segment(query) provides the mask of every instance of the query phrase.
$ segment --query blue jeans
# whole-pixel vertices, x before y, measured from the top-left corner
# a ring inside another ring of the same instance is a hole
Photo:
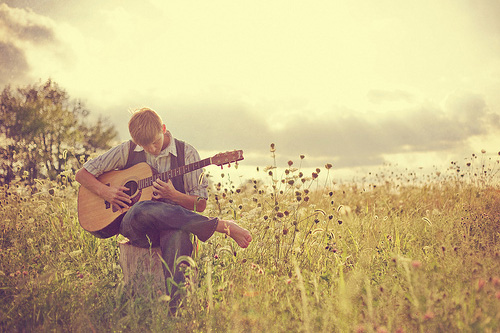
[[[180,263],[175,267],[175,259],[181,256],[192,256],[193,247],[190,236],[191,233],[197,236],[200,240],[204,242],[210,238],[216,230],[218,218],[209,218],[186,209],[180,206],[157,201],[146,200],[137,203],[131,207],[123,217],[120,227],[120,234],[128,238],[132,245],[143,248],[156,247],[160,247],[163,259],[166,263],[168,267],[163,267],[167,293],[168,289],[167,279],[171,277],[170,271],[174,273],[173,280],[178,284],[184,281],[184,275],[179,268]],[[170,295],[174,306],[179,300],[179,295],[176,294],[177,289],[174,284],[170,292]]]

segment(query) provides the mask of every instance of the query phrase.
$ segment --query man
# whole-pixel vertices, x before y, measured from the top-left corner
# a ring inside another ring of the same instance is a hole
[[[130,240],[131,244],[139,247],[160,246],[163,258],[168,265],[164,269],[166,285],[173,272],[173,281],[177,284],[184,281],[184,275],[179,268],[182,263],[175,266],[175,259],[181,256],[191,256],[193,248],[190,235],[194,234],[202,241],[209,239],[215,231],[226,234],[235,240],[240,247],[245,248],[249,245],[252,239],[249,231],[239,226],[233,221],[206,217],[196,213],[205,211],[207,196],[207,181],[198,182],[202,170],[198,170],[165,182],[159,179],[154,182],[153,200],[147,200],[136,203],[125,213],[120,226],[119,232]],[[182,165],[186,165],[200,160],[198,153],[191,145],[173,138],[157,113],[147,107],[134,112],[129,122],[129,130],[132,140],[122,143],[103,154],[87,162],[76,174],[76,181],[120,210],[125,211],[131,202],[131,197],[124,192],[128,190],[125,186],[107,186],[96,178],[107,171],[126,169],[140,162],[146,162],[158,172],[164,172]],[[174,285],[170,292],[172,299],[171,305],[177,306],[180,297],[176,293],[177,289]]]

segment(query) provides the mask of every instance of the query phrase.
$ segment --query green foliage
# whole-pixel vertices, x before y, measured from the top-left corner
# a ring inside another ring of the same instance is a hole
[[[235,184],[229,180],[212,186],[206,215],[233,218],[252,232],[253,241],[249,248],[241,249],[229,238],[219,233],[200,245],[197,259],[197,282],[183,288],[186,294],[183,307],[173,316],[168,313],[168,299],[153,290],[145,295],[133,295],[122,283],[122,273],[118,265],[117,238],[100,240],[83,231],[77,222],[75,188],[39,180],[35,186],[6,186],[1,191],[0,270],[0,331],[256,331],[315,331],[404,332],[455,331],[494,332],[500,330],[500,195],[497,178],[477,182],[479,176],[457,177],[454,168],[418,182],[399,176],[378,176],[371,183],[319,184],[319,178],[305,175],[290,163],[280,179],[274,166],[268,181],[251,181]]]
[[[110,141],[116,137],[117,133],[112,125],[105,123],[103,119],[99,118],[96,124],[87,124],[85,120],[90,113],[80,101],[71,101],[67,93],[51,80],[47,80],[44,84],[35,84],[13,90],[10,86],[5,87],[0,96],[0,128],[5,137],[1,137],[0,151],[2,172],[0,182],[8,184],[17,177],[33,184],[35,179],[46,178],[53,180],[63,172],[80,166],[80,158],[85,159],[90,153],[100,149],[109,148]]]

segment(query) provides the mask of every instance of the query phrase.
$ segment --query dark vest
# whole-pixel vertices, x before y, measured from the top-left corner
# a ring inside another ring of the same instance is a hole
[[[130,146],[129,153],[125,169],[142,162],[146,162],[146,156],[144,150],[138,152],[134,151],[137,145],[131,140],[129,140]],[[177,153],[177,157],[172,155],[170,169],[174,169],[185,165],[185,158],[184,154],[185,142],[175,139],[174,140],[176,145]],[[170,179],[176,190],[180,192],[185,193],[184,183],[182,175]],[[157,173],[157,171],[155,170],[152,172]]]

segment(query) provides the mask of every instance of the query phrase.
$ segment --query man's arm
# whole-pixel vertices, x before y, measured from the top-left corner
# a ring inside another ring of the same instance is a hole
[[[88,172],[84,167],[77,172],[75,176],[75,180],[79,182],[83,186],[95,194],[109,202],[116,207],[120,209],[128,207],[127,203],[131,203],[131,198],[124,192],[129,189],[123,186],[118,187],[112,186],[108,186],[100,182],[94,175]]]
[[[197,212],[203,212],[206,207],[206,199],[202,198],[198,199],[200,197],[192,195],[185,194],[176,190],[171,181],[169,179],[166,183],[158,178],[153,184],[155,195],[153,195],[153,199],[167,199],[175,203],[180,205],[185,208],[191,210],[195,210],[195,206]]]

